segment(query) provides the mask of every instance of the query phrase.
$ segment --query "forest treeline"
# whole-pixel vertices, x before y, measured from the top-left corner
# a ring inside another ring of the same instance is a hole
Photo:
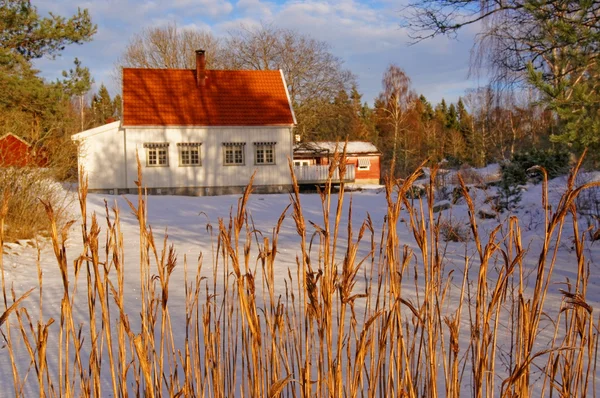
[[[412,87],[410,77],[397,65],[390,65],[382,73],[382,85],[380,95],[371,104],[363,98],[355,75],[345,67],[343,60],[333,55],[327,43],[296,31],[265,24],[251,27],[241,25],[225,37],[217,37],[206,31],[179,28],[175,23],[145,29],[130,39],[125,50],[115,63],[115,78],[118,82],[121,67],[176,68],[195,68],[195,49],[206,49],[207,67],[213,69],[281,69],[284,73],[298,122],[296,132],[305,140],[363,140],[372,142],[383,152],[386,171],[393,165],[396,173],[406,175],[425,159],[455,166],[466,164],[479,167],[494,162],[510,160],[514,154],[532,149],[554,148],[579,153],[584,147],[598,147],[597,52],[595,31],[585,28],[597,11],[585,3],[578,9],[567,9],[562,15],[571,14],[570,25],[563,20],[551,24],[552,15],[541,12],[548,7],[559,7],[563,2],[535,3],[526,1],[519,4],[518,10],[531,10],[527,22],[541,31],[563,29],[564,43],[547,44],[542,34],[536,38],[551,49],[554,59],[545,53],[511,69],[499,67],[490,55],[501,53],[487,42],[489,68],[494,78],[488,86],[468,90],[455,102],[442,100],[435,105]],[[85,43],[92,40],[97,29],[87,9],[67,18],[51,14],[43,17],[29,1],[10,0],[0,3],[0,129],[20,136],[46,152],[59,178],[68,178],[76,168],[76,149],[69,138],[73,134],[120,118],[122,98],[117,94],[112,97],[102,81],[97,90],[92,90],[94,79],[87,68],[76,58],[72,68],[55,81],[44,80],[31,63],[37,58],[59,56],[65,46]],[[439,20],[428,21],[418,14],[428,15],[430,4],[450,2],[429,0],[413,4],[413,24],[433,36],[447,32],[449,27],[435,28]],[[566,33],[585,39],[584,48],[578,51]],[[522,58],[534,50],[504,48]],[[579,17],[579,31],[571,32],[575,21]],[[580,13],[590,16],[584,22]]]

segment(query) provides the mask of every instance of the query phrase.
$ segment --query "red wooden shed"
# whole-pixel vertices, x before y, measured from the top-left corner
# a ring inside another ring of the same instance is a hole
[[[8,133],[0,137],[0,167],[24,167],[29,166],[42,167],[46,163],[42,157],[36,156],[35,152],[29,143],[17,136],[11,133]]]

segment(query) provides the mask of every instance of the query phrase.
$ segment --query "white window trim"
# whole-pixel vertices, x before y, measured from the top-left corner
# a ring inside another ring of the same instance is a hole
[[[228,142],[223,144],[223,166],[245,166],[246,155],[245,154],[245,150],[246,142]],[[227,162],[227,150],[233,147],[234,152],[233,153],[233,162]],[[241,151],[241,162],[235,162],[235,151],[238,147]]]
[[[276,142],[254,142],[254,164],[260,166],[276,165]],[[266,151],[263,155],[263,161],[259,162],[258,158],[258,153],[259,149],[267,150],[267,147],[270,147],[272,151],[272,161],[270,162],[266,161]]]
[[[183,143],[177,143],[178,149],[179,163],[179,167],[202,167],[202,151],[201,147],[202,143],[198,142],[183,142]],[[182,151],[186,149],[190,149],[191,148],[195,148],[198,152],[198,163],[191,163],[191,152],[190,155],[190,163],[186,164],[183,163],[183,156]]]
[[[144,143],[143,146],[146,150],[146,167],[169,167],[169,143],[165,142],[155,142],[153,143]],[[164,149],[165,153],[165,163],[160,165],[159,160],[159,151]],[[151,152],[155,152],[156,163],[151,163],[150,156]]]
[[[357,170],[366,171],[370,170],[371,163],[369,158],[358,158],[357,161]],[[362,165],[360,164],[363,163]],[[362,159],[362,163],[361,161]]]
[[[303,167],[311,165],[309,160],[305,160],[301,159],[303,160],[294,160],[293,162],[295,167]]]

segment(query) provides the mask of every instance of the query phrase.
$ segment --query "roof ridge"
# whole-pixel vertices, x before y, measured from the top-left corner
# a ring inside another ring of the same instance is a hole
[[[173,126],[245,126],[294,125],[295,122],[284,79],[279,70],[206,70],[206,84],[199,87],[195,69],[171,69],[123,68],[123,125],[128,126],[140,125]]]
[[[195,69],[183,68],[154,68],[132,67],[123,67],[123,70],[133,70],[156,71],[195,71]],[[279,69],[262,69],[258,70],[254,69],[206,69],[207,72],[211,71],[226,72],[248,72],[252,73],[257,72],[279,72]]]

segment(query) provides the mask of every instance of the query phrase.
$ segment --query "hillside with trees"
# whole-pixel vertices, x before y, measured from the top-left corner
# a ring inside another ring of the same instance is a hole
[[[557,2],[531,7],[520,0],[509,6],[489,5],[490,16],[479,13],[452,24],[449,12],[454,6],[468,13],[471,9],[453,0],[422,0],[411,5],[413,12],[410,24],[416,41],[453,32],[481,18],[489,20],[480,39],[477,61],[493,73],[493,81],[487,86],[468,90],[455,102],[432,103],[411,86],[411,79],[399,65],[389,65],[382,73],[381,93],[371,103],[363,97],[355,75],[345,67],[343,60],[333,54],[328,43],[299,32],[267,24],[251,27],[241,25],[223,38],[206,31],[179,27],[174,23],[145,29],[132,37],[115,63],[116,76],[122,67],[165,68],[194,68],[194,49],[207,49],[207,67],[217,69],[280,69],[284,72],[298,122],[296,132],[305,140],[364,140],[373,142],[384,153],[384,170],[406,175],[425,159],[453,166],[467,165],[480,167],[489,163],[510,160],[515,154],[533,149],[560,148],[579,154],[586,147],[598,148],[597,62],[594,47],[597,31],[588,24],[594,21],[595,8],[587,3],[578,8]],[[8,1],[0,9],[2,20],[0,63],[0,126],[47,152],[59,178],[73,177],[75,165],[75,149],[69,138],[72,134],[120,118],[121,98],[118,93],[112,97],[102,81],[95,92],[90,91],[95,79],[79,60],[56,81],[43,80],[31,62],[41,57],[56,58],[67,45],[81,44],[92,39],[96,29],[86,9],[68,18],[52,15],[42,17],[28,1]],[[533,30],[535,47],[527,48],[525,37]],[[561,10],[561,17],[549,15],[551,10]]]

